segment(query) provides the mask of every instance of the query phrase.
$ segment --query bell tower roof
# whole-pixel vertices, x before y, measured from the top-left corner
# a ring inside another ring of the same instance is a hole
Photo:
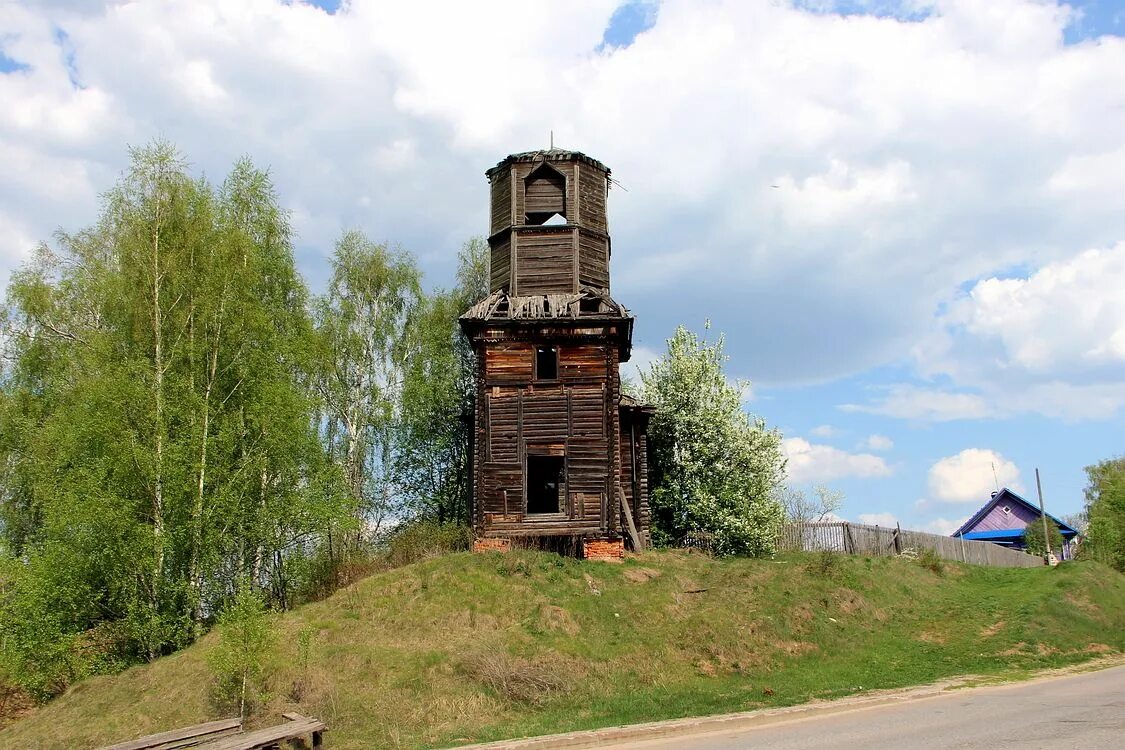
[[[495,173],[515,163],[566,161],[575,161],[585,163],[598,169],[608,176],[611,171],[608,167],[599,161],[581,152],[558,148],[550,148],[511,154],[506,157],[485,173],[487,177],[492,178]]]

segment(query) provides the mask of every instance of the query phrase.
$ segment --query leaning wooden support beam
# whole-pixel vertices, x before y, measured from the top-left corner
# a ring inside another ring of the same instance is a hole
[[[639,534],[635,525],[631,508],[621,486],[617,485],[616,489],[625,519],[629,536],[635,552],[639,552],[642,548]]]

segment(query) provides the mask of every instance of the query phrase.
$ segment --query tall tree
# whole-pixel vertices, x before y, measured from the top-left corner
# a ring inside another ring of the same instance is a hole
[[[1082,546],[1083,554],[1111,565],[1125,573],[1125,456],[1120,456],[1086,467],[1088,485],[1085,491],[1086,509],[1089,524],[1087,537]]]
[[[459,325],[459,316],[488,293],[488,245],[483,239],[474,238],[464,244],[458,256],[457,283],[451,291],[438,290],[423,300],[409,322],[406,339],[409,345],[402,398],[402,419],[396,465],[396,475],[410,512],[442,522],[469,523],[469,442],[474,393],[474,354]]]
[[[762,419],[749,417],[741,406],[746,383],[731,384],[724,374],[723,336],[713,344],[701,339],[681,325],[668,341],[666,354],[642,374],[643,398],[657,409],[648,428],[654,487],[652,495],[654,537],[666,543],[679,541],[691,530],[712,533],[716,550],[721,553],[762,555],[771,552],[784,514],[776,492],[785,475],[780,433],[767,427]]]
[[[0,388],[0,450],[6,475],[0,509],[6,541],[20,562],[9,565],[0,622],[5,657],[44,692],[99,666],[90,660],[153,657],[192,639],[246,578],[284,604],[294,583],[286,580],[285,562],[339,515],[338,498],[324,482],[308,375],[311,335],[304,286],[294,270],[288,223],[266,174],[241,160],[219,190],[190,176],[183,158],[167,143],[134,150],[130,168],[106,197],[98,224],[75,234],[59,233],[54,250],[42,246],[34,262],[13,276],[4,313],[6,366]],[[97,631],[99,649],[77,646]]]
[[[421,277],[412,256],[372,242],[359,231],[349,231],[337,242],[328,292],[316,302],[316,322],[322,370],[317,384],[325,411],[323,430],[327,451],[341,467],[358,526],[376,534],[398,501],[392,477],[396,427],[401,417],[400,400],[407,352],[406,321],[416,314],[421,296]],[[348,535],[353,544],[359,541],[359,532]]]

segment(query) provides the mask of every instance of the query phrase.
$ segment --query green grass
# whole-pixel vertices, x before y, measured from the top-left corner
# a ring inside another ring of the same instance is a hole
[[[869,690],[913,685],[961,674],[993,675],[1068,665],[1125,649],[1125,577],[1101,565],[1071,562],[1054,569],[995,569],[949,564],[936,571],[907,560],[807,555],[765,560],[714,560],[695,554],[652,552],[618,565],[584,562],[522,550],[504,555],[450,555],[372,576],[328,598],[276,618],[277,645],[269,664],[271,701],[257,722],[276,723],[282,710],[299,710],[327,721],[331,748],[434,747],[619,724],[792,704]],[[0,746],[30,748],[90,747],[217,717],[205,657],[214,635],[188,650],[116,676],[91,679],[0,733]],[[298,666],[299,632],[311,632],[308,670]],[[296,682],[304,686],[299,702],[291,699]]]

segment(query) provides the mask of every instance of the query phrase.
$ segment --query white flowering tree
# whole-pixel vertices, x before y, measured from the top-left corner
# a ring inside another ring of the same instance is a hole
[[[781,434],[743,410],[743,396],[749,382],[729,382],[724,373],[723,335],[711,344],[680,325],[669,340],[666,354],[641,375],[643,399],[656,408],[649,430],[653,486],[652,498],[654,537],[658,543],[676,543],[692,532],[711,533],[713,550],[721,554],[771,554],[784,513],[777,492],[784,478],[785,460],[781,447]]]

